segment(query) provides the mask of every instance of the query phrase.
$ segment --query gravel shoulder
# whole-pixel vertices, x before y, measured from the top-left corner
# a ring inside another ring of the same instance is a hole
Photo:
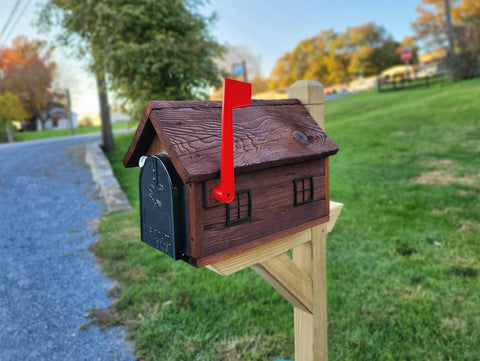
[[[94,231],[95,226],[104,211],[105,207],[93,181],[92,173],[85,161],[85,143],[99,141],[98,134],[78,137],[0,145],[0,360],[135,360],[131,347],[125,340],[125,332],[119,328],[109,328],[104,331],[95,326],[80,331],[81,326],[89,321],[84,316],[90,308],[107,308],[111,301],[107,295],[112,283],[101,274],[95,265],[95,259],[86,249],[100,238]]]

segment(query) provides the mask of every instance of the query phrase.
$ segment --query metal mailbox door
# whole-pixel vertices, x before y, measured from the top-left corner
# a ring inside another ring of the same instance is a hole
[[[153,156],[143,157],[141,161],[140,182],[140,205],[141,227],[141,240],[145,243],[161,251],[174,259],[182,258],[185,254],[185,236],[186,232],[185,227],[185,221],[183,185],[173,184],[168,168],[172,171],[171,165],[167,156],[158,155],[160,156]]]

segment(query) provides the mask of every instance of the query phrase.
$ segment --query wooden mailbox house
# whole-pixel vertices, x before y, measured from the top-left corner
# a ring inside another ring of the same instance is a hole
[[[326,135],[299,100],[252,100],[251,106],[233,110],[234,161],[235,167],[235,199],[229,205],[218,201],[212,196],[212,190],[220,181],[221,114],[222,102],[174,101],[154,101],[149,103],[124,159],[124,165],[128,167],[142,166],[140,186],[142,229],[142,240],[176,259],[182,259],[196,267],[202,267],[228,258],[264,244],[326,222],[329,218],[328,157],[336,153],[338,148]]]

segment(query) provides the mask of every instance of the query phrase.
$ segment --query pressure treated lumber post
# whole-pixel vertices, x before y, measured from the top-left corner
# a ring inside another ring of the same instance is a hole
[[[227,259],[207,266],[211,270],[225,276],[232,274],[248,267],[254,270],[290,303],[294,306],[295,350],[295,361],[327,361],[327,304],[326,271],[326,234],[332,230],[344,204],[329,201],[329,222],[274,241],[235,255]],[[323,127],[324,112],[323,103],[323,86],[316,81],[306,80],[295,83],[290,90],[290,97],[299,99],[306,107],[314,119]],[[293,248],[293,258],[288,257],[285,252]],[[328,181],[328,162],[326,168]]]
[[[292,85],[289,89],[289,98],[299,99],[322,129],[324,130],[324,86],[315,80],[299,80]]]
[[[328,357],[327,346],[327,299],[326,276],[326,225],[321,225],[311,229],[312,235],[312,240],[297,247],[293,248],[293,261],[306,275],[311,277],[312,281],[313,313],[308,313],[298,307],[294,307],[295,351],[295,361],[327,361]],[[293,84],[289,90],[289,98],[298,98],[323,130],[324,128],[324,86],[314,80],[301,80]]]

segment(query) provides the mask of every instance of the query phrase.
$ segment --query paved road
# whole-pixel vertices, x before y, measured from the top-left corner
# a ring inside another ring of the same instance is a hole
[[[355,94],[352,92],[340,92],[338,93],[325,95],[324,98],[327,102],[327,100],[331,100],[346,96],[350,95],[351,94]]]
[[[104,207],[97,195],[90,171],[85,163],[81,145],[89,141],[99,140],[98,134],[68,138],[0,145],[0,360],[135,360],[124,337],[124,332],[118,328],[112,328],[102,331],[94,325],[84,332],[79,328],[89,320],[82,317],[89,308],[106,308],[111,301],[106,295],[112,283],[99,273],[92,254],[87,251],[88,246],[98,240],[91,227],[102,214]]]

